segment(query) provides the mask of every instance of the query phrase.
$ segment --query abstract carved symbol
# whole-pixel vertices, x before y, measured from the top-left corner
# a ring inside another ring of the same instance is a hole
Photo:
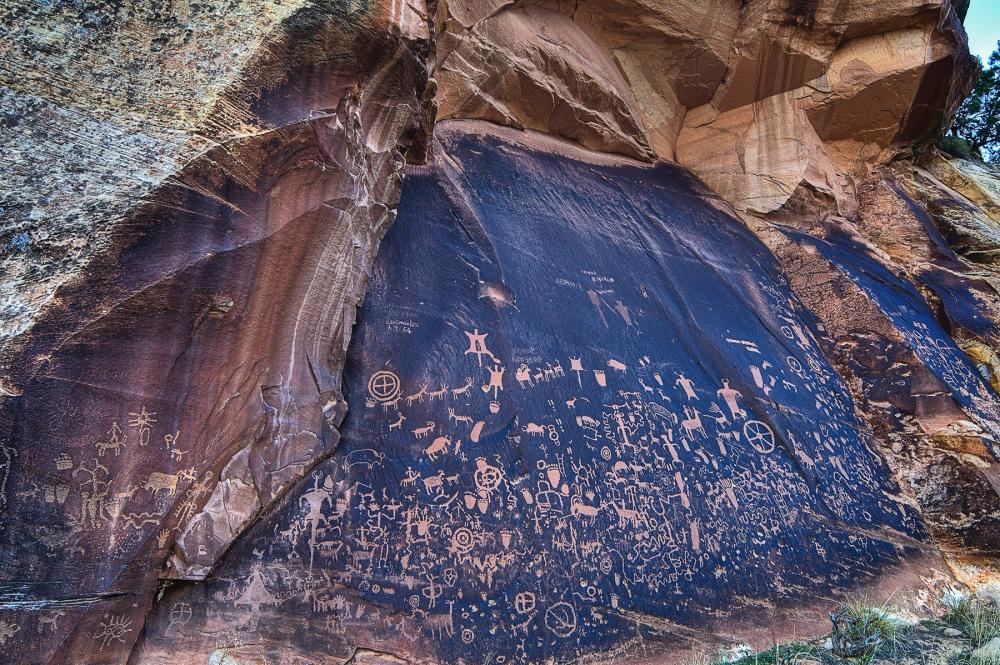
[[[184,626],[189,622],[192,616],[192,607],[189,603],[183,602],[175,602],[171,609],[169,616],[169,628],[176,626]]]
[[[515,609],[518,613],[523,614],[530,612],[535,608],[536,604],[535,594],[532,592],[520,592],[515,596],[514,605]]]
[[[563,638],[568,637],[575,631],[577,624],[577,619],[574,607],[568,603],[561,601],[547,608],[545,613],[544,620],[546,627],[552,632],[558,636]]]
[[[469,553],[475,544],[475,537],[469,529],[464,527],[456,530],[452,537],[452,544],[453,548],[457,553],[462,554]]]
[[[401,384],[399,378],[394,372],[383,370],[375,373],[371,376],[368,385],[368,390],[372,398],[380,402],[388,402],[393,400],[400,394],[401,388]]]
[[[773,432],[767,424],[758,420],[751,420],[743,425],[743,432],[748,442],[760,453],[769,453],[773,451],[775,447],[774,437]]]
[[[15,624],[4,621],[0,621],[0,645],[6,644],[7,640],[20,630],[20,627]]]
[[[490,492],[494,490],[499,486],[502,479],[502,474],[498,468],[485,462],[485,458],[477,458],[477,469],[474,474],[474,479],[478,489]]]
[[[103,621],[99,623],[100,629],[92,638],[101,642],[102,647],[106,647],[112,642],[117,642],[121,644],[125,644],[125,637],[131,630],[132,619],[124,615],[110,615],[106,614]]]

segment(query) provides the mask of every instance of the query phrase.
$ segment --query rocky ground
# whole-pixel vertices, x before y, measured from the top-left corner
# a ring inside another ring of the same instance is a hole
[[[854,601],[833,611],[837,619],[828,635],[783,643],[758,653],[749,653],[753,649],[739,646],[724,650],[716,658],[702,661],[714,665],[730,664],[741,665],[994,665],[1000,662],[1000,608],[991,594],[967,595],[959,593],[944,601],[953,607],[940,617],[919,619],[906,616],[888,605],[871,605],[863,601]]]
[[[970,639],[960,634],[946,621],[924,620],[915,624],[906,634],[904,644],[898,648],[874,653],[870,655],[850,658],[833,655],[831,637],[823,636],[808,641],[787,643],[766,651],[734,660],[735,652],[714,661],[712,665],[727,663],[735,665],[991,665],[995,660],[987,658],[977,658],[972,655],[977,648]]]

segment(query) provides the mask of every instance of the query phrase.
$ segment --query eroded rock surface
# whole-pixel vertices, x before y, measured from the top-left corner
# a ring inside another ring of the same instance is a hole
[[[528,148],[497,137],[472,135],[461,125],[439,127],[436,166],[413,169],[406,180],[399,219],[383,243],[359,322],[345,379],[349,412],[339,449],[245,537],[206,584],[169,590],[148,629],[142,660],[168,663],[178,645],[206,660],[231,630],[250,629],[267,660],[347,658],[353,645],[411,655],[415,644],[429,644],[427,656],[444,662],[483,660],[490,654],[519,662],[577,658],[612,647],[630,657],[644,642],[687,651],[665,621],[707,633],[726,619],[751,621],[806,603],[818,577],[824,593],[875,578],[888,565],[930,576],[937,561],[916,511],[902,499],[844,385],[821,354],[812,317],[796,302],[773,257],[739,222],[702,200],[707,196],[680,168],[580,162],[581,152],[553,156],[542,140]],[[304,617],[298,647],[281,639],[286,612]],[[179,607],[192,615],[182,624],[169,618]],[[594,202],[615,199],[613,210]]]
[[[340,372],[354,317],[379,240],[393,220],[405,147],[420,125],[429,25],[410,8],[407,16],[390,7],[353,8],[335,3],[294,9],[267,34],[268,48],[255,51],[243,70],[252,83],[231,87],[204,123],[221,122],[238,134],[202,152],[139,201],[107,190],[122,219],[84,218],[79,228],[55,223],[35,229],[78,238],[93,229],[98,239],[89,254],[39,258],[33,245],[8,258],[8,286],[14,289],[24,270],[61,282],[60,297],[35,311],[30,334],[15,338],[7,347],[6,403],[2,421],[4,459],[0,487],[4,519],[0,538],[3,590],[0,606],[6,649],[25,662],[125,662],[139,633],[160,578],[202,578],[248,523],[336,446],[345,406],[340,393]],[[22,133],[31,135],[45,118],[21,118]],[[238,103],[246,122],[238,128],[225,115]],[[96,134],[105,147],[113,146],[106,132]]]
[[[7,158],[0,237],[5,248],[0,286],[0,643],[14,663],[579,662],[616,658],[675,663],[735,640],[757,644],[822,628],[828,599],[860,593],[892,597],[919,614],[948,586],[995,581],[999,514],[1000,177],[988,166],[944,158],[930,148],[971,83],[960,5],[946,0],[649,2],[642,0],[327,0],[305,3],[2,3],[7,51],[0,61],[0,134]]]

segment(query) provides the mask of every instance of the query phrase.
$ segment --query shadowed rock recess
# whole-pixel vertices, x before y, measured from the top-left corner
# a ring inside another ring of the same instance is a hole
[[[297,0],[47,3],[1,1],[0,140],[5,158],[0,210],[0,642],[4,662],[112,664],[688,662],[738,642],[756,646],[827,629],[830,604],[854,596],[890,598],[916,616],[933,614],[944,591],[1000,581],[1000,174],[983,164],[948,158],[933,148],[975,76],[958,7],[948,0]]]

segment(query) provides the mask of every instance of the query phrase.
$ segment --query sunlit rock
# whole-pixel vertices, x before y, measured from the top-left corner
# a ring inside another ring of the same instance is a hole
[[[1000,387],[1000,182],[991,166],[943,157],[932,149],[973,80],[962,24],[967,1],[325,0],[314,2],[35,3],[0,2],[6,56],[0,60],[0,136],[6,164],[0,194],[0,648],[15,663],[114,663],[683,662],[827,631],[831,604],[849,597],[892,598],[913,618],[944,610],[947,598],[998,583]]]

